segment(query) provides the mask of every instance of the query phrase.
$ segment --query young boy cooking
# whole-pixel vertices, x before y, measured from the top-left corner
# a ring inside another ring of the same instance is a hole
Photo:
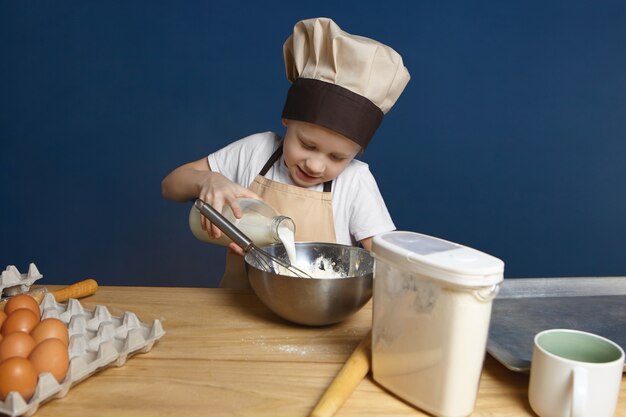
[[[237,218],[242,216],[236,199],[245,197],[262,199],[283,215],[291,217],[296,225],[296,241],[330,242],[351,245],[361,245],[370,251],[372,236],[395,228],[376,183],[366,164],[355,159],[367,146],[387,111],[394,105],[410,78],[400,55],[389,47],[371,39],[345,33],[329,18],[315,18],[298,22],[283,47],[287,77],[291,83],[282,115],[282,121],[286,129],[284,140],[272,132],[255,134],[237,141],[199,160],[178,167],[162,181],[162,193],[166,199],[183,202],[199,197],[219,211],[228,204]],[[220,287],[249,287],[243,264],[241,248],[231,242],[225,272]],[[219,238],[221,231],[202,217],[202,227],[214,238]]]

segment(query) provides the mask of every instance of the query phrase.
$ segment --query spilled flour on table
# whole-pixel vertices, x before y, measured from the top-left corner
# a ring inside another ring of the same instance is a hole
[[[316,352],[318,353],[327,351],[329,349],[312,346],[293,344],[289,343],[285,344],[278,343],[278,341],[272,340],[267,340],[264,336],[260,336],[257,338],[242,338],[241,341],[245,343],[249,343],[259,348],[266,352],[276,352],[288,354],[304,356]],[[289,341],[289,338],[285,339]]]

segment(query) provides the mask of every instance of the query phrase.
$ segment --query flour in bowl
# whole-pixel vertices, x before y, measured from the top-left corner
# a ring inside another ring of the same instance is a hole
[[[322,279],[339,279],[348,277],[348,273],[331,259],[321,256],[310,263],[305,264],[297,263],[293,265],[309,275],[313,278]],[[286,276],[296,276],[284,267],[280,266],[278,268],[278,274]]]

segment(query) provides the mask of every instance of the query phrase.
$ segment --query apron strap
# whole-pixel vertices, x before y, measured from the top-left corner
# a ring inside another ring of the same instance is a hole
[[[283,142],[279,146],[270,157],[265,164],[259,173],[260,176],[265,176],[269,170],[280,157],[283,151]],[[323,186],[323,192],[332,192],[332,180],[324,183]]]
[[[261,170],[258,175],[263,176],[267,175],[266,174],[269,170],[280,157],[282,154],[282,141],[279,146],[270,157],[265,164]]]

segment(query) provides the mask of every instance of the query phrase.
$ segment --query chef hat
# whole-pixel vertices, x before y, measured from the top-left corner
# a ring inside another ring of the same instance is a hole
[[[294,27],[293,34],[284,42],[283,51],[287,76],[292,85],[287,96],[282,117],[321,125],[345,136],[365,148],[382,121],[383,115],[389,111],[399,97],[409,80],[410,76],[399,54],[391,48],[374,40],[344,32],[335,22],[327,18],[316,18],[299,21]]]

